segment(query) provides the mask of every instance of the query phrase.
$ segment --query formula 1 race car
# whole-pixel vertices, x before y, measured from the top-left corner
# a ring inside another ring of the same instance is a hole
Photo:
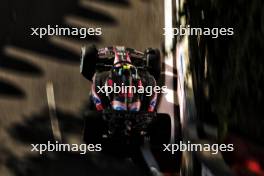
[[[118,152],[125,151],[132,151],[131,148],[142,145],[146,139],[152,144],[160,148],[161,144],[169,143],[171,132],[171,121],[169,115],[156,112],[156,107],[158,96],[154,89],[156,85],[156,80],[159,79],[161,63],[159,50],[150,48],[146,49],[144,53],[131,48],[119,47],[109,47],[98,49],[94,46],[82,48],[80,72],[87,79],[92,81],[92,87],[90,92],[89,101],[85,115],[85,124],[83,138],[86,143],[101,143],[103,150],[109,148],[117,150]],[[147,87],[152,88],[149,96],[143,90]],[[119,91],[115,93],[114,89],[119,86]],[[122,90],[122,87],[129,87],[129,89]],[[141,92],[137,91],[141,88]]]

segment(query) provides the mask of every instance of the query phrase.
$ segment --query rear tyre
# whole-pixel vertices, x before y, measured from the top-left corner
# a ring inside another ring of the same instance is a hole
[[[156,146],[160,146],[164,144],[166,144],[170,142],[171,130],[171,122],[170,118],[168,114],[159,113],[156,118],[155,118],[150,126],[149,135],[150,133],[150,141],[151,145]]]
[[[179,172],[180,168],[181,158],[181,153],[180,151],[174,152],[174,154],[168,151],[162,151],[165,149],[164,145],[166,144],[170,144],[171,136],[171,119],[169,115],[167,114],[159,113],[156,120],[154,120],[150,130],[150,142],[152,150],[162,172],[171,173]],[[176,141],[175,142],[176,144],[180,142],[181,138],[181,136],[180,121],[175,118],[176,123],[175,126],[175,135],[174,137]]]
[[[94,111],[90,111],[85,114],[84,121],[83,139],[86,144],[101,144],[102,142],[102,137],[104,130],[104,126],[105,128],[104,122],[102,118],[102,114],[99,112]]]

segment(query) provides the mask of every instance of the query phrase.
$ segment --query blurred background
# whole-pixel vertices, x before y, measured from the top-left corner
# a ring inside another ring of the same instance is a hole
[[[230,27],[234,28],[234,35],[229,37],[221,36],[215,40],[210,37],[203,36],[201,37],[193,36],[189,37],[190,47],[190,55],[192,75],[194,80],[194,90],[197,113],[197,118],[202,127],[198,127],[201,135],[205,138],[210,138],[203,129],[205,124],[213,126],[217,129],[217,140],[229,143],[233,143],[235,147],[235,151],[231,153],[223,153],[224,159],[229,166],[238,175],[264,175],[263,169],[264,159],[263,150],[264,142],[263,138],[264,130],[264,117],[262,113],[264,82],[264,75],[262,62],[264,45],[263,41],[264,35],[264,3],[259,0],[249,1],[239,0],[233,1],[221,0],[211,0],[213,1],[201,0],[197,1],[189,0],[184,9],[187,15],[187,20],[191,26],[210,27]]]
[[[80,49],[82,45],[95,44],[99,47],[115,45],[123,45],[140,50],[150,47],[162,49],[163,42],[164,12],[164,2],[160,0],[69,0],[65,1],[39,0],[5,0],[1,3],[0,10],[1,27],[0,32],[0,174],[4,176],[53,175],[71,175],[77,172],[82,175],[142,175],[140,169],[128,162],[93,154],[86,156],[70,153],[56,153],[42,156],[30,152],[30,143],[44,143],[53,139],[49,116],[46,85],[49,81],[53,85],[58,117],[63,136],[67,142],[80,143],[83,122],[81,116],[81,111],[86,103],[90,87],[90,82],[84,79],[79,73]],[[184,5],[182,13],[191,27],[234,27],[234,36],[216,38],[189,36],[190,69],[194,80],[194,93],[198,119],[201,126],[207,124],[214,127],[218,131],[217,141],[235,144],[235,152],[223,154],[225,161],[237,175],[249,175],[264,176],[264,155],[263,151],[264,139],[264,120],[262,112],[264,81],[263,60],[264,42],[264,2],[260,0],[247,1],[243,0],[236,0],[231,2],[227,0],[202,0],[196,1],[190,0]],[[102,36],[91,36],[81,40],[78,36],[46,36],[41,39],[36,36],[31,36],[31,27],[44,27],[48,25],[58,25],[62,27],[102,27]],[[203,130],[199,130],[202,137],[208,138]]]

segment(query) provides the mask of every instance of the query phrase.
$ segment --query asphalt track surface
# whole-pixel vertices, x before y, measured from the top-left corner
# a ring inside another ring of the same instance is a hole
[[[30,152],[30,143],[46,143],[53,138],[46,88],[48,83],[52,83],[57,112],[62,136],[65,141],[71,143],[81,143],[82,119],[80,113],[85,105],[90,87],[90,83],[79,74],[79,61],[80,47],[84,44],[95,44],[99,47],[113,45],[123,45],[141,50],[149,47],[160,48],[163,40],[164,12],[163,1],[157,0],[137,0],[133,1],[117,0],[110,0],[60,1],[42,1],[38,0],[33,2],[7,1],[3,2],[1,13],[1,20],[5,27],[1,28],[0,79],[0,168],[0,175],[20,175],[24,176],[33,175],[72,175],[76,174],[81,175],[142,175],[141,171],[129,161],[102,156],[92,153],[87,156],[83,156],[73,153],[56,153],[41,155]],[[102,27],[103,34],[98,37],[90,37],[86,39],[80,39],[76,37],[47,37],[39,39],[30,35],[30,26],[45,26],[49,24],[57,24],[61,26],[86,27]]]

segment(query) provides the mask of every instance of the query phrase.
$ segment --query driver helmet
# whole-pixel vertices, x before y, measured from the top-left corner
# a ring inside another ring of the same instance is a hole
[[[110,76],[106,82],[107,86],[108,86],[112,87],[113,91],[109,94],[107,95],[110,101],[111,106],[113,110],[130,111],[139,111],[141,106],[140,96],[137,92],[137,90],[142,84],[140,77],[139,77],[137,68],[131,63],[130,55],[126,48],[122,47],[114,47],[113,49],[115,56],[113,66],[110,72]]]

